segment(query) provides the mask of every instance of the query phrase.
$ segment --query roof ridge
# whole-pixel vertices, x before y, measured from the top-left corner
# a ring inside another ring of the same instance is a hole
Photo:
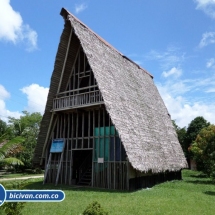
[[[80,20],[67,10],[68,9],[62,8],[61,12],[59,13],[65,18],[63,19],[68,19],[68,15],[70,15],[71,16],[83,26],[86,28],[92,33],[101,41],[106,45],[111,48],[119,54],[124,58],[126,59],[135,65],[140,69],[144,71],[146,73],[153,78],[153,75],[149,73],[146,69],[143,68],[132,60],[123,54],[114,47],[104,39],[96,33],[90,28]]]

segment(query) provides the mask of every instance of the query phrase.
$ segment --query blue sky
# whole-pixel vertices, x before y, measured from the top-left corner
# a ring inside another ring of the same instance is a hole
[[[154,76],[154,81],[172,117],[180,127],[187,126],[189,122],[197,116],[202,116],[212,123],[215,123],[215,21],[215,0],[142,0],[110,0],[106,1],[96,0],[77,1],[73,0],[30,0],[26,1],[8,0],[0,0],[0,118],[6,120],[8,116],[19,117],[23,109],[31,112],[38,111],[43,114],[56,54],[64,23],[63,19],[59,14],[62,7],[66,8],[94,31],[125,55],[143,67]]]

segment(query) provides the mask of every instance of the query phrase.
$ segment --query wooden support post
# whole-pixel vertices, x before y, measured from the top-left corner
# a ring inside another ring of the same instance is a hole
[[[78,121],[79,123],[78,115],[79,115],[77,111],[76,116],[76,148],[75,146],[76,150],[78,147],[78,125],[79,127],[78,123],[79,125]]]
[[[107,176],[106,171],[106,170],[105,166],[107,161],[105,159],[105,155],[106,151],[105,151],[107,146],[106,145],[106,134],[105,119],[105,110],[103,107],[102,111],[103,109],[102,115],[103,113],[103,122],[104,136],[104,156],[103,171],[103,183],[105,188],[106,186],[106,182],[105,184],[106,180],[106,174]]]
[[[61,153],[60,162],[59,161],[58,165],[57,178],[56,179],[55,186],[58,184],[59,176],[61,169],[63,159],[64,153],[63,152]]]
[[[85,70],[86,72],[86,62],[85,61],[86,61],[85,57],[86,58],[84,53],[84,76],[86,75]]]
[[[98,154],[97,152],[99,158],[100,156],[100,108],[98,111]],[[97,183],[99,181],[101,184],[101,174],[100,173],[96,175],[98,176],[97,179]],[[97,168],[98,170],[101,164],[98,163],[98,159],[97,162]]]
[[[94,156],[95,150],[95,133],[94,135],[95,127],[95,111],[93,108],[93,151],[92,155],[93,153],[92,158],[92,187],[94,187],[94,170],[95,168],[94,163],[94,158],[95,154]]]
[[[92,70],[90,70],[89,82],[89,86],[91,86],[91,82],[92,74]],[[90,89],[89,87],[89,93],[90,91],[91,87]]]
[[[108,113],[108,117],[109,121],[108,120],[109,128],[109,137],[108,135],[109,141],[109,150],[108,165],[108,188],[111,189],[111,176],[110,169],[111,171],[110,164],[110,154],[111,140],[111,120],[109,115]]]
[[[81,88],[80,87],[80,54],[79,52],[78,59],[78,83],[77,81],[78,85],[77,83],[77,89]],[[78,92],[79,94],[79,89]]]
[[[115,129],[115,125],[114,127],[114,189],[116,189],[116,142]]]
[[[65,184],[67,184],[68,178],[68,161],[69,163],[68,159],[69,155],[68,156],[69,150],[69,144],[70,144],[69,140],[70,126],[70,118],[68,113],[67,118],[67,133],[66,144],[67,142],[66,147],[66,166],[65,164],[66,168],[65,180]]]
[[[58,121],[58,115],[55,119],[55,122],[54,119],[54,113],[52,113],[51,118],[49,125],[48,130],[45,141],[44,146],[43,145],[42,157],[40,161],[40,165],[42,165],[42,159],[44,155],[45,151],[47,147],[47,143],[48,143],[51,132],[52,132],[56,125],[57,119]],[[54,124],[54,126],[52,125]],[[54,123],[53,122],[54,120]]]
[[[75,80],[74,82],[75,76],[75,67],[77,60],[77,58],[79,54],[81,46],[79,45],[75,58],[72,69],[71,70],[70,77],[69,75],[68,81],[66,85],[66,87],[68,87],[69,81],[72,80],[73,80],[73,84],[72,88],[75,89],[75,84],[74,86]],[[74,79],[72,77],[73,75]]]
[[[46,164],[46,168],[44,176],[43,184],[45,184],[45,183],[49,169],[50,169],[50,165],[52,156],[52,153],[50,153],[47,165]]]
[[[72,124],[71,139],[71,149],[70,164],[70,170],[69,181],[69,185],[71,185],[73,174],[72,176],[73,170],[73,142],[74,128],[74,113],[70,114],[72,115],[72,121],[71,126]]]
[[[63,123],[63,115],[61,115],[60,129],[60,138],[63,138],[63,126],[64,128]]]
[[[121,153],[122,155],[121,150],[121,141],[119,137],[119,135],[118,133],[117,138],[119,138],[119,148],[120,146],[119,151],[119,155],[120,169],[118,170],[120,170],[119,174],[120,182],[120,189],[122,189],[122,183],[123,177],[122,166]]]
[[[127,163],[126,161],[127,169],[127,181],[126,179],[127,185],[127,190],[129,190],[129,161],[127,157]]]
[[[70,36],[69,34],[69,39],[67,47],[66,54],[64,60],[63,66],[60,79],[57,92],[58,94],[60,91],[60,89],[63,77],[66,64],[69,51],[71,40],[73,31],[71,27]]]
[[[90,148],[90,109],[88,112],[88,148]]]
[[[84,112],[82,112],[82,148],[81,146],[82,150],[84,147],[84,127],[85,117],[84,119],[85,115],[84,117]]]
[[[73,77],[72,75],[73,79],[73,90],[75,89],[75,84],[76,72],[75,73],[76,69],[75,71],[75,65],[73,71]],[[73,96],[75,93],[74,90],[73,92]],[[73,97],[73,98],[74,98],[75,97]]]
[[[56,138],[59,138],[59,134],[60,120],[60,115],[58,115],[57,126],[56,134]]]

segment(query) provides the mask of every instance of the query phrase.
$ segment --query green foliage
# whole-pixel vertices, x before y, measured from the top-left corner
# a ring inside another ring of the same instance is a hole
[[[39,133],[39,128],[42,117],[40,113],[34,113],[30,114],[27,112],[25,112],[25,116],[22,116],[21,119],[23,125],[24,123],[24,128],[22,132],[21,136],[25,138],[25,140],[22,145],[23,145],[24,149],[19,155],[18,157],[24,164],[25,168],[32,168],[32,160],[34,152],[35,147],[36,145],[37,137]]]
[[[197,136],[196,140],[193,143],[191,147],[191,150],[194,156],[195,161],[197,162],[197,166],[199,170],[201,170],[209,176],[212,176],[214,179],[215,173],[215,125],[211,125],[207,127],[202,129]]]
[[[22,211],[26,203],[24,202],[4,202],[4,203],[1,207],[5,213],[7,215],[22,215]],[[11,182],[11,184],[7,182],[3,183],[2,183],[5,188],[8,189],[8,188],[15,189],[19,189],[19,190],[24,188],[24,185],[25,187],[27,183],[22,181],[17,182],[15,181],[16,182]]]
[[[4,123],[4,121],[0,119],[0,137],[5,133],[7,129],[7,125],[5,121]]]
[[[22,202],[7,202],[5,203],[0,207],[4,210],[4,211],[6,215],[22,215],[22,209],[24,208],[24,204],[26,203]]]
[[[0,149],[0,162],[1,166],[6,166],[23,165],[23,162],[15,157],[14,156],[16,155],[17,147],[24,142],[25,139],[22,137],[19,136],[14,138],[13,139],[8,141],[6,140],[4,140],[4,144],[3,145]]]
[[[25,111],[23,111],[23,114],[25,114],[18,119],[17,119],[13,117],[9,117],[9,122],[13,131],[15,136],[19,136],[23,135],[25,136],[28,132],[30,130],[36,134],[38,134],[37,133],[39,129],[40,122],[42,118],[41,114],[38,112],[37,112],[30,114],[29,112]]]
[[[101,206],[97,201],[94,201],[94,202],[87,206],[88,207],[84,210],[83,215],[108,215],[108,212],[104,211],[104,210]]]
[[[16,170],[32,169],[32,160],[39,130],[39,128],[42,117],[40,113],[30,113],[26,111],[23,111],[23,115],[19,118],[9,117],[9,123],[8,125],[4,122],[0,120],[0,143],[3,147],[0,147],[0,156],[1,164],[13,165]]]
[[[18,145],[24,142],[26,140],[22,137],[18,136],[16,137],[11,140],[7,141],[6,142],[6,139],[4,144],[0,149],[0,159],[2,159],[10,152],[12,153],[14,148]]]
[[[201,116],[199,116],[192,120],[190,124],[188,126],[185,139],[184,142],[184,147],[186,148],[186,152],[187,158],[191,158],[192,156],[192,154],[189,148],[194,140],[195,142],[195,140],[197,136],[201,130],[202,129],[209,126],[211,124]]]
[[[24,140],[21,145],[23,149],[18,153],[17,153],[16,157],[23,162],[24,165],[22,169],[31,169],[32,167],[32,160],[39,130],[40,123],[42,118],[41,114],[37,112],[33,113],[30,114],[29,112],[25,111],[23,111],[23,116],[22,116],[18,119],[17,119],[13,117],[9,117],[10,128],[13,132],[12,131],[13,136],[20,136],[25,139]]]
[[[181,128],[176,124],[174,120],[172,120],[173,125],[175,128],[178,138],[180,144],[186,157],[187,157],[188,147],[186,145],[186,141],[185,143],[186,137],[186,132],[187,132],[185,127]]]
[[[4,165],[11,166],[12,164],[12,166],[16,165],[20,166],[18,165],[24,165],[24,163],[20,160],[16,158],[12,157],[7,157],[9,158],[6,158],[1,161]]]

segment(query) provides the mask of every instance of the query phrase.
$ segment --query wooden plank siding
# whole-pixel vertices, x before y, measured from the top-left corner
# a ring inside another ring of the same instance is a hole
[[[53,100],[57,93],[58,85],[59,85],[59,81],[62,71],[64,60],[66,53],[68,43],[68,39],[70,34],[71,29],[71,25],[69,21],[66,21],[64,27],[63,32],[61,36],[56,57],[54,66],[54,70],[52,74],[49,91],[45,111],[42,119],[41,124],[40,132],[38,136],[38,142],[36,146],[34,155],[33,162],[35,165],[39,165],[41,160],[41,155],[43,159],[44,157],[44,151],[43,150],[47,135],[49,135],[48,132],[48,127],[51,117],[52,113],[50,111],[52,110],[53,106]],[[65,88],[65,84],[71,72],[72,66],[75,60],[75,57],[78,49],[80,45],[79,41],[75,35],[72,35],[71,45],[70,50],[68,54],[68,58],[70,59],[67,63],[65,68],[65,72],[64,76],[62,80],[62,87],[61,89]]]

